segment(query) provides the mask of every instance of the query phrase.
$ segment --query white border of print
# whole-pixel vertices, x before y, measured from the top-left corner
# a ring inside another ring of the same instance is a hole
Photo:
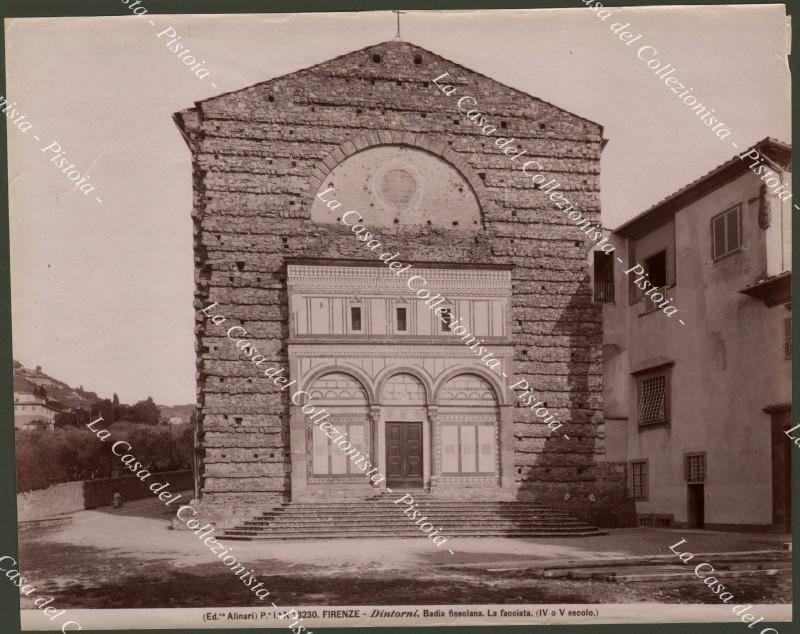
[[[726,605],[684,604],[666,605],[655,603],[632,603],[626,604],[484,605],[338,606],[334,606],[338,611],[357,610],[368,616],[373,610],[410,610],[418,612],[440,610],[446,613],[451,609],[458,611],[476,610],[497,612],[498,616],[486,617],[425,617],[379,618],[305,619],[308,625],[314,627],[384,627],[395,626],[412,627],[456,625],[460,626],[481,625],[490,626],[567,624],[571,625],[592,624],[723,623],[741,623]],[[157,609],[115,610],[70,610],[86,629],[120,629],[132,627],[144,629],[196,628],[215,629],[253,628],[282,628],[286,625],[277,621],[229,620],[221,621],[204,621],[204,615],[212,609],[237,614],[250,614],[254,608],[161,608]],[[753,606],[770,622],[791,622],[791,604],[767,604]],[[55,629],[38,610],[21,610],[22,629],[26,631]],[[532,617],[500,617],[501,610],[520,612],[526,610],[535,615],[537,611],[546,610],[548,616]],[[331,606],[303,606],[303,611],[330,610]],[[569,612],[578,613],[590,610],[595,616],[569,616]]]

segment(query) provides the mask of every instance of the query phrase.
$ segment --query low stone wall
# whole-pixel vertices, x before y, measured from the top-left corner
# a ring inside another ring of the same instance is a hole
[[[58,515],[94,508],[111,505],[114,493],[120,492],[123,502],[145,498],[154,494],[149,491],[149,486],[154,483],[169,483],[168,491],[176,492],[193,488],[193,476],[190,470],[153,473],[144,483],[134,476],[128,476],[62,483],[56,484],[46,488],[17,494],[18,521],[23,522],[51,518]]]
[[[175,492],[193,488],[193,476],[190,470],[184,471],[172,471],[155,473],[143,482],[134,476],[128,476],[90,480],[84,482],[84,508],[89,509],[112,504],[114,492],[120,492],[123,502],[145,498],[154,494],[149,491],[149,486],[155,483],[169,483],[169,487],[163,490]]]
[[[44,489],[40,489],[17,494],[17,505],[18,521],[20,522],[50,518],[57,515],[73,512],[84,509],[84,482],[79,481],[56,484]]]

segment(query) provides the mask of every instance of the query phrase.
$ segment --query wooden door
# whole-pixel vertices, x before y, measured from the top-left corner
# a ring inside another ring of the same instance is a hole
[[[786,433],[792,426],[789,408],[771,413],[771,443],[772,487],[772,522],[775,529],[784,532],[791,532],[791,451],[795,442],[790,438],[798,437],[798,430],[793,430],[788,438]]]
[[[704,528],[704,484],[687,484],[688,508],[688,515],[687,527],[690,528],[700,529]]]
[[[386,422],[387,484],[390,487],[422,487],[423,479],[422,422]]]

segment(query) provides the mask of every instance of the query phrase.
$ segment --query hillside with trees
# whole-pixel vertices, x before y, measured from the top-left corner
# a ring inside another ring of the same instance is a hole
[[[115,392],[111,398],[101,398],[94,392],[84,390],[83,386],[75,388],[46,374],[39,365],[33,371],[14,360],[14,392],[31,392],[46,399],[47,403],[60,411],[55,417],[55,429],[16,429],[17,490],[21,492],[46,487],[56,483],[129,474],[117,457],[111,454],[108,444],[97,440],[96,434],[85,427],[87,423],[102,417],[104,429],[110,429],[114,438],[130,443],[136,456],[151,472],[191,468],[194,445],[194,405],[184,405],[159,407],[150,396],[132,404],[122,403]]]

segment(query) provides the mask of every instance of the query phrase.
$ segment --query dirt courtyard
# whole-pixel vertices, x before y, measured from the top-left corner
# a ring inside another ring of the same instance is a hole
[[[719,601],[698,578],[624,583],[588,579],[538,578],[530,569],[545,563],[576,562],[647,556],[673,556],[668,547],[685,538],[694,553],[779,550],[787,536],[656,529],[618,529],[606,535],[578,538],[458,538],[449,542],[455,556],[435,547],[429,539],[379,539],[261,542],[226,542],[228,548],[271,591],[270,599],[282,605],[522,604],[659,602],[664,603],[713,603]],[[23,575],[64,608],[141,608],[222,606],[237,607],[261,605],[259,600],[193,533],[169,529],[171,511],[155,500],[140,500],[117,510],[106,508],[76,513],[69,522],[20,527],[20,562]],[[784,575],[769,577],[741,577],[730,580],[738,602],[790,603],[792,582]],[[23,595],[22,608],[32,607]]]

